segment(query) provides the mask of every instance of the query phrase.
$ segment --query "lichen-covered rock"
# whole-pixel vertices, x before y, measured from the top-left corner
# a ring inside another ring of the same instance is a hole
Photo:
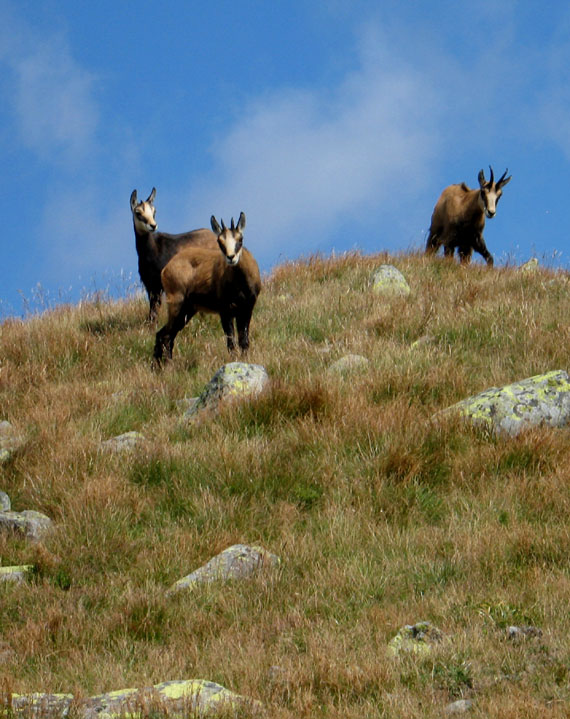
[[[388,645],[389,652],[395,656],[405,653],[409,653],[421,655],[427,655],[432,651],[433,645],[440,642],[443,638],[443,633],[429,622],[425,621],[410,625],[406,625],[400,629],[396,635],[391,639]]]
[[[11,503],[10,498],[5,492],[1,491],[0,492],[0,511],[10,511],[11,507]]]
[[[427,334],[420,337],[416,340],[410,345],[410,349],[413,350],[434,344],[436,338],[432,335]]]
[[[539,268],[539,262],[537,258],[532,258],[523,264],[519,267],[519,271],[525,273],[531,273],[536,272]]]
[[[240,544],[231,546],[214,557],[201,567],[179,580],[168,590],[168,594],[172,594],[182,590],[190,588],[199,583],[233,579],[241,579],[249,577],[265,567],[276,566],[280,563],[280,558],[259,546],[251,546]]]
[[[391,265],[382,265],[375,270],[372,276],[371,283],[372,291],[377,294],[399,296],[406,296],[410,294],[411,290],[409,285],[403,274],[395,267]]]
[[[256,709],[261,707],[261,703],[234,693],[220,685],[206,680],[180,680],[164,682],[148,689],[124,689],[89,698],[81,715],[83,719],[116,719],[141,713],[146,716],[145,710],[150,715],[160,712],[164,712],[173,719],[182,719],[189,716],[196,717],[214,716],[220,711],[228,712],[237,711],[245,707]]]
[[[335,361],[328,369],[329,372],[342,375],[357,372],[365,371],[369,366],[370,362],[366,357],[355,354],[349,354]]]
[[[260,393],[268,383],[269,378],[265,368],[260,365],[238,362],[232,362],[221,367],[215,374],[199,396],[197,401],[185,412],[184,418],[193,418],[200,410],[205,409],[215,410],[220,402],[247,396],[254,396]]]
[[[0,567],[0,583],[6,582],[22,583],[28,576],[32,574],[34,569],[33,565],[19,565],[13,566]]]
[[[68,716],[70,706],[74,699],[73,695],[69,694],[34,693],[25,695],[15,694],[11,694],[11,712],[9,716],[20,717],[35,717],[43,719],[54,719]]]
[[[552,427],[561,427],[570,423],[570,382],[567,372],[560,370],[556,370],[499,388],[490,388],[475,396],[466,399],[445,410],[444,413],[457,412],[474,423],[486,426],[498,433],[514,436],[526,428],[543,424]]]
[[[51,519],[42,513],[32,510],[25,510],[21,512],[9,511],[0,512],[0,530],[5,530],[17,532],[32,540],[37,541],[41,540],[51,528],[53,523]]]
[[[102,442],[102,448],[115,452],[126,452],[134,450],[146,438],[140,432],[134,431],[130,431]]]
[[[8,421],[4,420],[0,422],[0,464],[8,460],[16,449],[21,445],[22,441],[21,437],[19,437],[11,424]]]

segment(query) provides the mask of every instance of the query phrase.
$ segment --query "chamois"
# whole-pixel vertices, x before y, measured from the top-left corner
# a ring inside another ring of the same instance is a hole
[[[147,292],[149,301],[149,323],[153,323],[156,319],[161,301],[162,288],[160,274],[167,263],[181,247],[190,245],[216,248],[217,237],[208,229],[199,229],[179,234],[169,234],[157,231],[156,210],[153,204],[157,189],[153,188],[147,200],[138,202],[136,188],[132,193],[130,199],[130,206],[132,211],[138,259],[138,266],[140,278]]]
[[[211,216],[211,228],[217,236],[218,249],[187,246],[181,249],[167,264],[161,273],[162,285],[165,289],[168,312],[167,322],[156,334],[154,358],[159,366],[165,351],[167,359],[171,359],[175,337],[197,312],[207,312],[219,314],[226,339],[228,351],[233,354],[235,347],[234,319],[237,327],[239,348],[245,354],[249,347],[249,326],[254,306],[261,288],[261,280],[257,263],[251,254],[243,245],[243,230],[247,221],[242,211],[236,227],[232,218],[229,230],[222,220],[220,226],[215,217]]]
[[[461,263],[469,263],[474,249],[486,260],[488,266],[493,266],[493,258],[487,249],[483,236],[483,231],[486,217],[491,218],[495,217],[497,204],[502,194],[502,188],[511,180],[511,176],[506,177],[507,169],[495,184],[493,170],[490,165],[490,180],[486,182],[483,169],[478,173],[479,189],[471,189],[464,183],[450,185],[444,189],[434,208],[425,253],[434,255],[442,244],[445,257],[452,257],[457,247]]]

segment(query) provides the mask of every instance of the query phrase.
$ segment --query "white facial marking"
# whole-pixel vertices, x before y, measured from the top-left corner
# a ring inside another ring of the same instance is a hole
[[[226,260],[229,265],[234,266],[238,264],[241,254],[241,236],[236,237],[231,230],[226,230],[223,234],[223,238],[222,247]]]
[[[135,207],[134,216],[135,222],[140,230],[148,232],[156,231],[157,225],[154,217],[155,211],[152,205],[147,202],[143,202]]]

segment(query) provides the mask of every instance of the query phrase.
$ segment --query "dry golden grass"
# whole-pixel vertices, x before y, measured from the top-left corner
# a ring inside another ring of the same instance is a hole
[[[434,413],[472,393],[568,365],[570,286],[565,275],[542,271],[528,276],[511,269],[466,268],[413,255],[364,257],[316,258],[279,267],[266,282],[254,315],[249,361],[264,364],[272,379],[271,388],[255,401],[225,409],[215,419],[184,426],[177,400],[196,395],[228,356],[217,317],[194,318],[177,339],[173,362],[162,373],[151,370],[154,331],[143,324],[147,309],[141,297],[119,303],[89,302],[0,326],[0,419],[8,419],[27,441],[1,470],[0,488],[11,496],[14,509],[38,509],[53,518],[57,527],[42,546],[0,535],[2,564],[35,563],[38,575],[26,586],[0,586],[0,638],[11,651],[1,652],[0,675],[6,690],[68,692],[81,696],[179,678],[205,678],[262,701],[273,718],[441,717],[444,705],[462,696],[474,699],[473,717],[568,717],[570,602],[570,447],[567,430],[534,429],[514,439],[493,438],[448,419],[432,420]],[[236,541],[261,544],[283,558],[280,570],[245,583],[205,587],[166,599],[166,587]],[[400,626],[428,619],[448,636],[429,658],[391,658],[385,647]],[[368,283],[372,270],[385,261],[402,269],[413,289],[409,299],[384,299],[370,293]],[[128,430],[140,430],[147,439],[139,452],[119,455],[101,451],[101,441]],[[367,356],[369,370],[342,378],[325,371],[334,360],[349,352]],[[544,636],[515,644],[505,637],[509,624],[536,624]]]

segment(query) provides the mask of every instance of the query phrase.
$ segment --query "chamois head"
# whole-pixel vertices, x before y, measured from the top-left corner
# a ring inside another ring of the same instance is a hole
[[[213,231],[217,236],[218,244],[226,260],[229,265],[237,265],[240,259],[243,242],[243,232],[246,222],[245,214],[241,212],[236,226],[232,217],[230,228],[226,227],[222,219],[220,225],[212,214],[211,225]]]
[[[505,177],[508,171],[507,169],[495,184],[493,169],[489,165],[490,173],[490,178],[488,182],[485,180],[484,171],[482,170],[479,172],[478,179],[480,187],[479,203],[487,218],[493,218],[496,213],[496,206],[502,194],[502,188],[511,180],[511,176]]]
[[[148,232],[153,232],[157,230],[157,223],[155,219],[156,209],[153,204],[157,189],[153,188],[147,200],[139,202],[137,200],[137,189],[133,190],[130,199],[130,204],[135,226],[138,231],[143,233]]]

